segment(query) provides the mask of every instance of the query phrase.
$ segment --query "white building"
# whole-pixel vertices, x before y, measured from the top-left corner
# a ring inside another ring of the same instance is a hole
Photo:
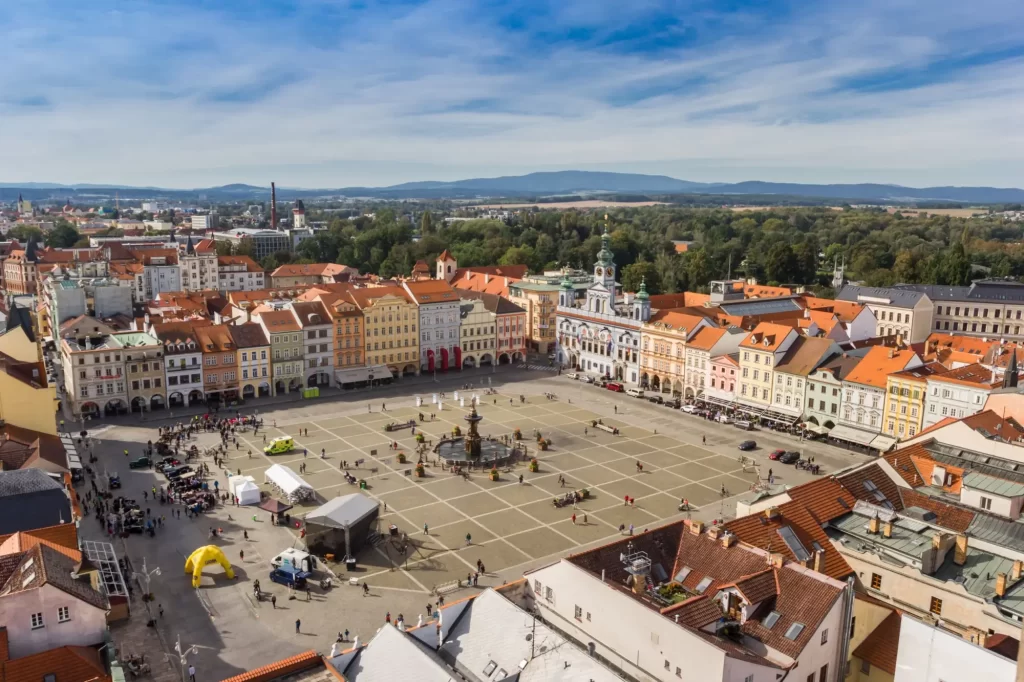
[[[222,291],[255,291],[265,289],[265,271],[251,258],[247,256],[219,256],[217,260],[219,284],[217,288]]]
[[[734,536],[715,528],[705,532],[701,523],[686,520],[578,554],[526,574],[538,612],[552,626],[634,680],[691,681],[775,682],[793,672],[801,682],[813,674],[815,682],[839,682],[844,674],[844,650],[852,615],[850,586],[763,549],[737,544]],[[804,547],[793,533],[789,538],[780,534],[779,542],[791,543],[811,561],[814,548]]]
[[[197,214],[191,216],[191,227],[193,232],[203,232],[214,229],[217,223],[216,215],[212,214]]]
[[[460,297],[448,282],[441,280],[404,281],[403,287],[418,306],[420,327],[420,364],[423,371],[446,371],[450,369],[462,369],[462,352],[460,334]]]
[[[201,402],[204,397],[202,348],[194,332],[194,325],[199,324],[209,324],[205,320],[195,322],[169,322],[152,325],[146,330],[160,341],[164,349],[164,359],[165,381],[168,407],[173,408],[187,406],[195,402]]]
[[[179,257],[182,291],[198,291],[219,288],[218,258],[214,242],[209,239],[201,240],[198,244],[194,244],[190,235],[182,252]]]
[[[144,300],[148,301],[157,298],[162,292],[175,292],[183,290],[181,276],[182,272],[176,249],[158,249],[156,250],[139,250],[134,252],[142,263],[143,267],[142,283]]]
[[[929,377],[927,383],[926,407],[922,427],[927,428],[948,417],[959,419],[972,415],[983,410],[990,394],[996,389],[1003,387],[1003,379],[990,369],[980,364],[972,364]],[[1005,376],[1009,378],[1009,372]]]
[[[304,378],[306,387],[329,386],[334,372],[334,344],[333,321],[330,312],[320,300],[304,302],[297,301],[290,304],[290,308],[299,322],[302,332],[302,340],[304,347]]]
[[[703,395],[709,390],[712,373],[712,358],[735,353],[746,336],[746,332],[736,326],[722,329],[708,325],[700,329],[694,336],[687,340],[685,347],[685,366],[684,393],[687,399],[697,398],[703,400]]]
[[[799,337],[790,348],[775,368],[772,392],[773,397],[772,412],[778,413],[783,420],[788,419],[789,424],[799,420],[806,414],[811,401],[815,401],[815,396],[808,394],[810,378],[814,371],[828,359],[840,353],[840,348],[833,340],[826,338]]]
[[[633,299],[626,298],[623,304],[618,303],[618,285],[616,281],[616,268],[610,248],[610,237],[607,231],[602,236],[602,246],[594,266],[593,283],[587,290],[583,302],[577,302],[574,285],[566,278],[562,282],[556,316],[557,342],[556,359],[560,364],[614,380],[634,385],[640,382],[640,345],[642,325],[651,318],[651,309],[649,296],[643,283]]]
[[[837,427],[830,432],[831,437],[886,452],[896,440],[892,437],[881,435],[888,374],[922,366],[922,361],[913,350],[903,350],[882,346],[874,346],[847,375],[842,382],[842,402]]]
[[[955,682],[959,681],[1012,682],[1016,679],[1017,666],[1016,662],[984,647],[948,632],[933,624],[924,622],[904,613],[901,619],[895,676],[893,682]]]
[[[923,292],[905,288],[862,287],[853,285],[846,285],[836,293],[836,300],[855,302],[867,306],[876,317],[876,336],[889,336],[900,335],[907,343],[917,343],[925,341],[931,332],[935,306],[927,294]]]

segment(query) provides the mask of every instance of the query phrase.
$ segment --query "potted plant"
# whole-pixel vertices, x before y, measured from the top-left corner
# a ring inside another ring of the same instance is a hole
[[[499,472],[496,468],[492,468],[490,472],[490,480],[494,481],[498,481],[500,477]]]
[[[589,490],[585,488],[583,488],[578,491],[582,499],[586,499],[589,498]]]
[[[405,453],[403,452],[399,452],[397,456],[398,463],[403,464],[407,463],[407,457]]]
[[[542,434],[538,431],[536,433],[536,439],[538,443],[542,442],[543,438]]]
[[[418,443],[422,443],[425,442],[425,436],[421,433],[417,433],[415,437],[415,441]]]
[[[452,432],[452,436],[455,437],[460,437],[462,434],[460,427],[456,425],[456,426],[453,427]]]
[[[547,451],[550,445],[550,441],[546,439],[541,438],[538,442],[539,449],[542,451]]]
[[[539,471],[539,462],[536,458],[532,458],[529,464],[529,471],[535,473]]]
[[[514,431],[513,435],[515,440],[521,440],[522,438],[522,434],[520,429],[516,428]]]
[[[418,462],[415,469],[416,476],[421,478],[425,476],[425,468],[423,462]]]

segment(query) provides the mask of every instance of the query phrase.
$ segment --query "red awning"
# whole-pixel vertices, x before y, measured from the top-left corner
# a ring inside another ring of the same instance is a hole
[[[449,364],[448,349],[443,347],[440,351],[441,355],[441,367],[442,371],[447,371]]]
[[[435,368],[435,358],[434,353],[431,349],[427,351],[428,367],[428,371],[433,372]]]
[[[457,346],[454,348],[454,352],[455,364],[460,370],[462,367],[461,348]]]

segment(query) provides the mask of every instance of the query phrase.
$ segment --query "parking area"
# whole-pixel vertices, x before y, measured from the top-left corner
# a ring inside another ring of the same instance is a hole
[[[629,532],[638,532],[686,514],[678,509],[681,498],[689,501],[692,516],[706,520],[732,517],[736,499],[772,469],[779,486],[808,480],[809,474],[767,460],[767,452],[776,447],[795,448],[793,440],[740,430],[550,374],[536,373],[536,378],[496,386],[498,395],[479,393],[480,435],[498,437],[521,431],[530,457],[537,457],[540,471],[532,472],[524,461],[490,481],[487,471],[473,470],[467,480],[430,461],[423,479],[413,475],[416,443],[411,429],[385,433],[384,425],[428,417],[416,430],[435,443],[457,425],[465,432],[467,408],[446,395],[443,411],[430,403],[430,394],[418,393],[425,403],[417,408],[415,395],[391,391],[373,400],[301,403],[263,413],[265,431],[243,433],[229,451],[224,469],[250,475],[267,490],[262,473],[273,464],[287,465],[316,489],[319,500],[294,507],[292,515],[299,518],[325,500],[357,491],[345,479],[345,470],[367,481],[366,494],[381,504],[380,530],[393,524],[408,535],[408,543],[386,540],[360,553],[357,570],[347,573],[341,563],[330,565],[342,584],[293,599],[283,586],[268,584],[269,559],[283,549],[302,545],[298,528],[271,525],[265,512],[225,506],[192,521],[170,519],[156,537],[130,536],[124,546],[135,564],[164,569],[152,582],[156,601],[166,609],[156,626],[166,644],[180,634],[207,642],[196,658],[222,677],[311,648],[327,650],[340,631],[371,637],[388,611],[413,623],[440,587],[453,600],[470,588],[448,590],[484,565],[478,589],[520,577],[524,570]],[[100,434],[98,469],[120,468],[126,494],[137,496],[164,478],[148,470],[127,471],[123,448],[135,452],[155,436],[157,423],[111,426]],[[236,581],[226,581],[219,566],[210,567],[199,590],[192,590],[182,566],[186,555],[209,541],[209,527],[223,529],[215,540],[236,567]],[[813,451],[829,472],[853,462],[858,456],[822,447]],[[296,447],[290,453],[268,456],[263,453],[264,437],[292,436]],[[572,489],[589,491],[579,506],[556,507],[552,501]],[[277,608],[252,598],[252,579],[278,598]],[[756,451],[741,453],[735,446],[747,438],[759,441]],[[218,436],[206,433],[195,441],[201,448],[213,445]],[[371,587],[369,596],[348,585],[350,577]],[[550,450],[538,451],[536,433],[551,441]],[[618,431],[617,435],[593,427],[595,419]],[[226,471],[211,466],[215,478],[226,482]],[[88,535],[102,530],[88,521],[82,526]],[[399,464],[398,453],[406,453],[409,463]]]

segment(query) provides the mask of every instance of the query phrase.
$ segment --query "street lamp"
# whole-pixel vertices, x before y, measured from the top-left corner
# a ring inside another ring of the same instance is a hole
[[[179,663],[182,682],[185,682],[186,678],[186,667],[188,663],[187,655],[191,654],[198,654],[198,645],[193,645],[182,651],[180,636],[178,634],[175,646],[175,652],[177,652],[179,656]]]
[[[151,571],[147,570],[146,558],[144,557],[141,572],[136,571],[134,574],[137,580],[145,582],[144,588],[146,598],[151,598],[151,591],[150,589],[151,577],[155,575],[160,577],[161,573],[161,569],[157,567]]]

